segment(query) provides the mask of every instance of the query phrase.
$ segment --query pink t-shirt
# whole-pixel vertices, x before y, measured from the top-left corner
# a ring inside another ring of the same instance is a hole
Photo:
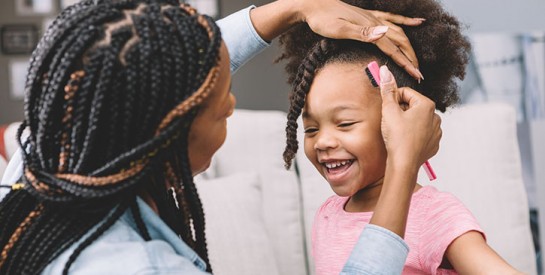
[[[402,274],[457,274],[456,272],[439,268],[447,248],[454,239],[469,231],[478,231],[484,234],[471,212],[456,198],[452,194],[438,191],[434,186],[425,186],[413,194],[410,207],[405,235],[405,240],[410,249],[404,269]],[[334,195],[321,206],[316,214],[312,230],[312,249],[317,275],[324,275],[339,274],[348,258],[364,227],[371,220],[372,212],[365,212],[351,213],[344,211],[344,206],[350,197],[341,197]]]

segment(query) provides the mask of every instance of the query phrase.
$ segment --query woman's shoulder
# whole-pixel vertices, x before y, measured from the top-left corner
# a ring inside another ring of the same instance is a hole
[[[100,237],[83,250],[72,265],[70,269],[70,274],[163,274],[172,271],[180,272],[180,270],[195,272],[190,274],[202,274],[202,271],[195,266],[192,261],[178,254],[168,242],[158,239],[153,239],[149,241],[145,241],[135,229],[129,224],[122,220],[119,220]],[[69,258],[73,253],[81,241],[80,240],[65,251],[58,257],[44,270],[43,274],[61,274]]]

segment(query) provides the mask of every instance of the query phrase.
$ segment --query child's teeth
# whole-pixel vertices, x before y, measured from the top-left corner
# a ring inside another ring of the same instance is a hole
[[[337,162],[331,163],[326,163],[325,166],[330,169],[346,165],[346,164],[350,162],[348,161],[341,161]]]

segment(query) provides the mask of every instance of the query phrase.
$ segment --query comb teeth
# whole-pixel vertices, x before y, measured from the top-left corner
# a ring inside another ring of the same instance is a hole
[[[366,69],[365,70],[370,80],[372,85],[375,87],[379,87],[380,81],[379,67],[376,61],[373,61],[368,64]]]
[[[370,68],[365,68],[365,71],[373,87],[377,87],[379,86],[374,77],[373,76],[373,75],[369,69]]]

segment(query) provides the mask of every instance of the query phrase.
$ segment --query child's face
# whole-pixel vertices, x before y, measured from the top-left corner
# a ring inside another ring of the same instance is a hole
[[[381,132],[381,107],[382,103],[380,91],[372,86],[364,70],[364,66],[360,64],[333,63],[327,65],[318,72],[307,96],[305,106],[303,110],[303,121],[305,132],[304,145],[306,155],[316,168],[329,183],[335,193],[341,196],[352,196],[358,191],[382,179],[384,175],[386,158],[386,151]]]
[[[219,77],[215,85],[211,90],[209,95],[202,105],[190,128],[188,147],[188,152],[193,176],[205,170],[209,167],[213,155],[221,146],[225,140],[226,136],[227,118],[233,113],[235,105],[235,99],[233,95],[230,91],[231,80],[229,55],[226,47],[223,42],[220,49],[220,68]]]

